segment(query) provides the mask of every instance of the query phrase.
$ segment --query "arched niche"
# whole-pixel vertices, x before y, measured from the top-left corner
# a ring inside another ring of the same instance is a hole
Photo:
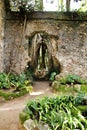
[[[27,35],[28,43],[28,50],[29,54],[28,54],[31,59],[31,60],[28,64],[29,69],[32,69],[34,73],[34,77],[38,79],[42,79],[47,78],[47,77],[51,72],[56,71],[58,73],[60,73],[61,69],[60,63],[58,59],[58,47],[57,43],[58,37],[56,36],[50,35],[45,32],[38,32],[34,33],[32,36],[28,37]]]

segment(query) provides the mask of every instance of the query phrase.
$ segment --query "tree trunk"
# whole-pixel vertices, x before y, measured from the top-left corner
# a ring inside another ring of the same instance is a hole
[[[70,4],[71,0],[66,0],[66,11],[69,12],[70,10]]]

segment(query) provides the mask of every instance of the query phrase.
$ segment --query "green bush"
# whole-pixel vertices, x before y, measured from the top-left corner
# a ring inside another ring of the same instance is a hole
[[[0,96],[1,96],[7,100],[9,100],[23,95],[27,93],[32,91],[32,90],[31,79],[30,81],[28,76],[27,78],[27,75],[24,73],[19,74],[21,75],[13,74],[8,73],[10,74],[2,73],[0,73],[0,88],[1,92],[0,90]],[[8,91],[8,93],[4,91],[4,89],[11,89],[12,87],[13,91],[11,92],[9,92],[9,90]]]
[[[87,93],[80,92],[80,94],[79,92],[75,100],[75,104],[78,105],[87,105]]]
[[[58,74],[56,72],[52,72],[50,76],[50,79],[48,80],[53,81],[55,80],[55,76]]]
[[[50,130],[65,130],[65,129],[69,130],[73,130],[77,129],[82,130],[86,130],[87,126],[87,121],[81,113],[75,106],[75,100],[73,96],[66,96],[62,97],[58,97],[52,98],[45,97],[45,98],[28,102],[27,106],[25,108],[24,112],[26,113],[25,115],[30,118],[34,120],[37,120],[37,122],[42,122],[48,124],[50,128]]]
[[[72,92],[76,93],[82,91],[80,92],[84,92],[87,93],[87,81],[86,81],[78,76],[79,75],[76,75],[72,74],[74,75],[69,74],[67,75],[65,75],[67,76],[59,79],[60,80],[55,80],[53,81],[51,87],[52,85],[53,90],[57,92],[65,92],[63,93],[67,92],[74,93]]]
[[[8,89],[10,88],[10,84],[9,80],[8,75],[4,73],[0,73],[0,88],[3,89],[3,88]]]
[[[87,81],[86,81],[77,75],[73,74],[68,74],[68,76],[67,74],[65,78],[61,78],[60,81],[61,84],[72,84],[70,83],[77,84],[87,84]]]

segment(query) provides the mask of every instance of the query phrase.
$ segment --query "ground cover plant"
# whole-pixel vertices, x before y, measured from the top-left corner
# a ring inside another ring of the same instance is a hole
[[[86,130],[87,126],[87,122],[86,117],[83,116],[81,112],[77,107],[79,105],[77,105],[79,100],[78,100],[72,96],[63,96],[61,97],[57,97],[51,98],[45,97],[45,98],[32,101],[29,101],[26,106],[23,112],[23,113],[20,114],[20,118],[22,125],[27,119],[31,119],[38,123],[39,122],[43,122],[44,124],[48,124],[49,126],[49,130],[78,130],[76,129],[81,130]]]
[[[75,92],[73,93],[78,92],[76,93],[81,92],[87,93],[87,81],[83,79],[79,76],[74,74],[69,74],[67,75],[66,76],[61,78],[57,80],[54,79],[53,83],[52,81],[52,87],[55,92],[60,92],[58,91],[67,92],[69,93],[70,92]]]
[[[32,92],[32,87],[30,77],[26,77],[28,76],[24,73],[21,73],[20,75],[8,73],[9,74],[4,73],[0,73],[0,96],[6,99],[7,100],[13,99],[14,98],[19,97],[30,92],[31,90]]]
[[[79,76],[74,74],[68,74],[68,76],[67,74],[65,78],[61,78],[60,80],[61,84],[72,84],[70,83],[77,84],[87,84],[87,81],[86,81]]]

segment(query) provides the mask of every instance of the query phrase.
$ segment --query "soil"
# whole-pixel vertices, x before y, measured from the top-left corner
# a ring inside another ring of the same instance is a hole
[[[34,88],[32,93],[30,94],[28,94],[19,98],[13,99],[15,100],[7,101],[3,100],[5,99],[0,98],[0,130],[20,130],[19,127],[19,114],[24,108],[26,104],[29,100],[32,100],[37,98],[41,98],[45,96],[54,96],[54,93],[53,95],[50,85],[49,87],[49,82],[45,81],[44,82],[42,81],[36,81],[38,82],[34,82],[33,88]]]

